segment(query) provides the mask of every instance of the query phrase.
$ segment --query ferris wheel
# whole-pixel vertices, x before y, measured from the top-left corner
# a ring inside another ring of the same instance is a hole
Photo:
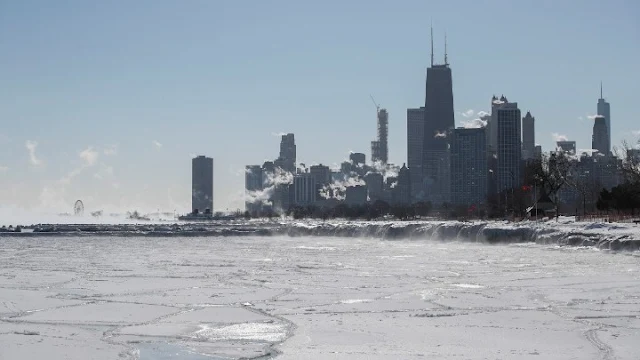
[[[81,200],[77,200],[74,205],[74,214],[77,216],[82,216],[84,212],[84,205],[82,201]]]

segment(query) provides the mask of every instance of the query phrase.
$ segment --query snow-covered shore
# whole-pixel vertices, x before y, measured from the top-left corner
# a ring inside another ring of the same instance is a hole
[[[52,224],[32,226],[20,233],[0,233],[0,236],[137,236],[166,237],[175,236],[185,237],[202,236],[332,236],[361,238],[365,237],[385,240],[404,239],[434,241],[464,241],[484,243],[522,243],[555,244],[565,246],[591,246],[600,249],[640,251],[640,225],[635,224],[609,223],[575,222],[570,218],[560,218],[559,221],[527,222],[485,221],[463,222],[457,221],[326,221],[228,221],[197,223],[100,224]]]

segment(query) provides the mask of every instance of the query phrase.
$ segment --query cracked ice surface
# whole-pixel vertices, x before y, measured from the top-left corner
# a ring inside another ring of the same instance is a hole
[[[330,237],[198,237],[194,238],[100,237],[58,237],[0,238],[0,359],[227,359],[276,357],[280,359],[414,359],[437,358],[496,359],[638,359],[640,345],[640,255],[636,252],[599,251],[588,247],[573,248],[530,244],[490,245],[465,242],[446,242]]]

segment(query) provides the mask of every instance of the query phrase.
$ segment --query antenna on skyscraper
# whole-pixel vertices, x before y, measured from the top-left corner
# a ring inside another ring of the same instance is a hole
[[[432,68],[434,64],[434,53],[433,36],[433,27],[431,22],[430,32],[431,34],[431,64]]]
[[[600,94],[601,94],[600,98],[603,99],[603,91],[602,80],[600,83]]]
[[[447,65],[448,65],[447,52],[447,36],[445,31],[444,40],[444,64]]]

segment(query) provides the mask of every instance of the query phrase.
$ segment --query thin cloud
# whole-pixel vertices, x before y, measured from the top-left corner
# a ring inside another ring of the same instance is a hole
[[[276,137],[280,137],[285,135],[288,133],[282,132],[272,132],[271,135]]]
[[[591,120],[594,120],[595,118],[599,116],[600,115],[587,115],[587,118]]]
[[[475,111],[473,109],[469,109],[461,113],[462,116],[466,118],[472,117],[474,115]]]
[[[157,149],[161,149],[163,146],[163,144],[156,140],[153,140],[153,144]]]
[[[475,119],[467,121],[462,121],[462,127],[467,128],[479,128],[486,127],[487,125],[487,121],[480,119]]]
[[[640,130],[636,130],[632,131],[632,134],[636,136],[640,136]]]
[[[42,161],[37,157],[36,152],[36,151],[38,144],[36,141],[27,140],[25,143],[25,147],[26,147],[29,153],[29,159],[31,164],[35,166],[38,166],[42,164]]]
[[[118,146],[117,144],[115,145],[111,145],[103,149],[103,154],[107,156],[116,155],[117,155],[118,151]]]
[[[74,169],[61,178],[60,178],[59,182],[64,185],[71,183],[71,180],[80,174],[83,170],[85,166],[83,166],[78,168]]]
[[[88,147],[88,148],[84,150],[79,153],[80,158],[84,160],[86,166],[93,166],[96,162],[99,156],[99,153],[91,147]]]
[[[113,174],[113,167],[105,164],[102,164],[100,170],[93,175],[97,179],[103,179],[107,177],[111,177]]]
[[[6,166],[0,166],[0,172],[5,172],[9,170],[10,169]]]
[[[551,135],[555,142],[556,141],[568,141],[568,137],[565,135],[564,135],[557,133],[552,133]]]

